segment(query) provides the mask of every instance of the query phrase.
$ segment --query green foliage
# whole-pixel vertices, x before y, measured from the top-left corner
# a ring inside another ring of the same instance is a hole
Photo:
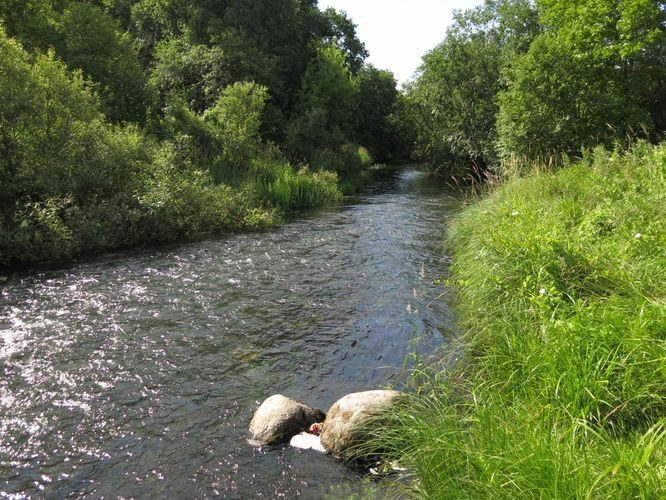
[[[350,71],[346,65],[344,53],[338,48],[331,46],[321,46],[317,52],[317,57],[311,64],[305,74],[301,91],[301,101],[300,106],[304,109],[324,109],[328,117],[328,126],[332,129],[344,133],[351,130],[353,110],[355,98],[355,83],[352,79]]]
[[[262,116],[268,95],[266,88],[255,84],[243,82],[234,84],[226,88],[214,107],[205,113],[204,120],[211,129],[214,137],[219,143],[223,152],[223,162],[236,168],[242,169],[247,167],[250,159],[258,155],[261,144],[260,129]]]
[[[418,116],[416,127],[416,155],[430,160],[436,169],[442,163],[447,171],[458,163],[503,168],[516,157],[529,159],[548,158],[559,159],[563,153],[574,154],[600,143],[609,146],[616,142],[639,136],[655,139],[666,127],[666,96],[665,33],[666,9],[654,0],[611,1],[513,0],[487,0],[483,6],[457,14],[443,42],[424,57],[421,74],[407,94]]]
[[[142,122],[145,116],[146,98],[145,79],[138,56],[138,46],[130,35],[122,32],[119,25],[99,7],[83,2],[48,0],[32,0],[20,6],[10,0],[0,3],[0,17],[4,21],[9,35],[18,38],[25,47],[45,52],[51,49],[55,50],[55,55],[65,61],[70,69],[81,69],[95,84],[95,91],[100,95],[104,113],[113,121],[127,121]]]
[[[337,172],[357,179],[371,161],[370,152],[356,145],[359,137],[378,155],[390,156],[391,141],[382,141],[381,135],[395,123],[388,120],[396,90],[391,75],[362,65],[367,53],[356,35],[356,25],[343,13],[319,10],[315,1],[273,0],[29,0],[24,2],[0,1],[0,19],[13,39],[0,32],[0,226],[0,265],[70,259],[75,255],[154,241],[162,242],[229,228],[254,227],[277,222],[285,211],[336,202],[340,195]],[[316,171],[294,168],[287,158],[316,163]],[[367,117],[357,118],[361,98]]]
[[[54,3],[62,3],[51,0],[3,0],[0,4],[0,18],[9,36],[18,38],[26,48],[46,50],[50,47],[62,47],[61,33],[58,13],[54,8]]]
[[[395,145],[398,140],[398,134],[394,122],[390,119],[395,109],[398,96],[395,79],[390,72],[368,65],[361,69],[357,77],[358,94],[356,112],[356,140],[368,148],[379,161],[390,160],[396,149]]]
[[[143,122],[146,108],[146,80],[138,57],[138,47],[130,36],[121,32],[117,23],[96,6],[85,4],[73,4],[63,11],[62,25],[64,44],[61,55],[69,67],[83,70],[84,74],[95,82],[95,89],[100,95],[104,112],[113,121],[126,121]]]
[[[353,74],[357,74],[363,68],[365,60],[369,54],[365,47],[364,43],[358,39],[356,32],[356,26],[345,12],[339,12],[332,8],[328,8],[322,13],[323,23],[323,40],[327,43],[336,45],[344,54],[347,66]]]
[[[105,114],[113,121],[123,121],[144,122],[146,107],[146,79],[141,67],[138,55],[138,47],[130,36],[120,31],[120,26],[97,6],[81,3],[74,3],[64,10],[62,17],[62,26],[64,42],[61,55],[71,69],[80,69],[95,82],[95,89],[100,95]]]
[[[132,29],[136,34],[138,39],[142,40],[144,57],[149,59],[153,49],[158,42],[178,36],[182,30],[182,26],[187,14],[187,2],[183,0],[141,0],[131,5],[131,21]]]
[[[343,143],[346,137],[351,137],[353,130],[353,116],[356,97],[356,87],[346,63],[345,54],[335,46],[325,45],[318,48],[316,58],[310,65],[305,73],[299,99],[297,115],[288,126],[288,141],[290,150],[307,159],[311,158],[316,147],[335,147]]]
[[[312,168],[317,171],[326,170],[338,173],[341,177],[354,176],[372,165],[373,159],[369,152],[366,148],[346,143],[335,149],[323,149],[315,151],[311,164]]]
[[[155,50],[155,61],[149,77],[149,84],[155,96],[158,113],[172,101],[181,100],[190,108],[196,112],[200,113],[212,106],[218,98],[221,89],[225,87],[229,82],[224,72],[225,61],[223,51],[218,47],[209,47],[205,45],[191,43],[187,37],[180,37],[167,40],[158,44]]]
[[[547,31],[532,42],[529,52],[517,60],[507,72],[508,89],[499,96],[501,111],[498,116],[499,149],[505,159],[513,154],[533,158],[580,150],[600,143],[609,145],[615,140],[641,132],[651,133],[660,118],[655,101],[663,102],[655,95],[663,80],[664,67],[655,67],[654,63],[663,54],[664,34],[661,25],[664,15],[653,1],[636,0],[632,2],[569,2],[541,1],[542,15]]]
[[[666,492],[666,390],[666,340],[663,333],[666,326],[666,259],[662,251],[666,241],[666,147],[639,143],[626,153],[612,152],[599,148],[587,153],[583,161],[553,174],[543,173],[512,180],[481,201],[468,207],[454,222],[448,239],[456,257],[452,281],[456,286],[460,330],[464,332],[455,355],[463,357],[450,371],[419,380],[420,396],[394,414],[392,425],[378,430],[378,438],[416,475],[416,494],[427,497],[484,498],[662,498]]]
[[[498,111],[497,95],[501,88],[501,70],[518,54],[526,50],[539,28],[532,3],[526,0],[506,0],[502,1],[487,1],[484,5],[469,11],[457,13],[444,41],[440,45],[424,56],[419,78],[409,91],[408,96],[418,117],[415,121],[417,154],[430,160],[434,169],[448,170],[452,165],[470,163],[480,166],[497,164],[495,117]]]
[[[474,161],[492,162],[494,157],[493,151],[495,135],[493,119],[497,111],[495,99],[499,83],[499,47],[484,34],[475,34],[468,39],[459,40],[454,37],[447,38],[446,42],[424,57],[424,69],[414,97],[421,103],[428,103],[430,126],[424,131],[431,136],[426,140],[432,153],[443,150],[447,150],[462,159],[469,158]]]
[[[0,113],[0,179],[2,186],[0,201],[0,265],[72,259],[75,255],[150,242],[172,241],[230,228],[256,227],[277,222],[282,211],[331,203],[338,199],[337,176],[327,173],[293,172],[290,165],[262,145],[259,132],[262,112],[267,95],[265,88],[254,84],[241,83],[228,87],[215,106],[204,115],[198,115],[176,100],[162,123],[173,141],[160,143],[149,137],[136,125],[110,125],[98,110],[98,101],[80,72],[71,73],[52,53],[31,58],[18,44],[0,32],[0,98],[4,103]],[[214,182],[205,160],[221,158],[238,172],[240,190]]]
[[[328,114],[326,110],[320,107],[314,107],[304,110],[296,116],[292,118],[288,125],[287,132],[287,145],[289,150],[302,159],[312,159],[319,148],[325,148],[330,145],[340,143],[345,139],[339,133],[336,134],[328,128]]]
[[[108,14],[119,23],[123,30],[127,30],[131,25],[132,5],[138,2],[135,0],[98,0],[97,2],[104,10]]]
[[[65,147],[72,136],[81,132],[81,123],[97,121],[96,101],[87,88],[79,73],[69,77],[63,64],[55,60],[52,53],[38,57],[33,64],[19,45],[0,32],[0,60],[3,68],[0,74],[0,98],[3,104],[0,114],[0,131],[2,138],[0,149],[0,177],[3,182],[2,205],[10,205],[16,197],[60,193],[69,180],[69,172],[75,161],[76,153]]]
[[[260,202],[263,206],[276,207],[283,210],[312,208],[329,205],[341,198],[338,188],[338,178],[335,173],[326,171],[310,173],[305,166],[296,173],[288,162],[280,159],[270,158],[257,160],[252,164],[253,172],[252,189]]]
[[[424,107],[417,103],[411,94],[410,85],[405,86],[406,92],[402,92],[398,94],[392,111],[388,118],[393,135],[392,140],[392,153],[395,158],[400,159],[422,159],[417,147],[417,140],[423,117]]]

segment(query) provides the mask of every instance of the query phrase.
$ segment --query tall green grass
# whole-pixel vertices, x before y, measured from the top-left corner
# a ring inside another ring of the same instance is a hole
[[[338,175],[330,171],[312,172],[304,166],[296,172],[288,161],[276,159],[268,160],[264,159],[255,161],[253,165],[253,172],[250,176],[246,186],[263,206],[275,207],[285,211],[297,209],[315,208],[328,205],[340,200],[342,195],[338,188]]]
[[[507,181],[483,200],[471,205],[453,222],[448,239],[456,258],[452,279],[458,295],[456,304],[462,336],[455,350],[460,358],[447,373],[422,373],[416,378],[420,394],[398,409],[376,435],[378,443],[412,472],[412,494],[433,498],[666,498],[666,144],[655,147],[640,143],[627,152],[591,151],[584,159],[553,174],[544,172]]]

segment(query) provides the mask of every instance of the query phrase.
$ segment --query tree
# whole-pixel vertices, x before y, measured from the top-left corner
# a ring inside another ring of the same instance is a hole
[[[368,54],[364,43],[358,39],[356,32],[356,24],[349,18],[345,12],[339,12],[332,8],[328,8],[322,13],[323,23],[322,38],[325,43],[332,44],[336,46],[344,52],[347,64],[352,74],[356,75],[361,69]]]
[[[539,29],[536,12],[530,0],[487,0],[484,5],[472,10],[457,13],[444,41],[424,57],[419,77],[409,94],[415,110],[421,117],[417,129],[417,149],[420,155],[431,158],[433,168],[449,168],[453,165],[471,163],[479,167],[497,164],[495,117],[498,111],[497,94],[502,88],[502,69],[512,64],[515,57],[527,48]]]
[[[416,95],[424,102],[430,101],[433,105],[431,113],[436,121],[435,140],[442,145],[435,145],[435,150],[448,150],[458,157],[480,164],[492,163],[495,157],[494,146],[495,133],[494,124],[494,117],[497,111],[495,97],[499,89],[500,48],[482,32],[460,41],[457,37],[450,37],[440,46],[424,58],[423,75],[418,87]]]
[[[540,3],[545,32],[534,40],[527,54],[518,58],[506,74],[509,88],[500,94],[500,111],[498,115],[499,145],[502,156],[506,157],[515,154],[532,158],[578,152],[583,148],[610,143],[645,131],[651,133],[659,122],[664,93],[662,86],[666,69],[662,63],[664,47],[663,13],[653,0],[632,0],[619,3],[609,0],[567,2],[556,0],[544,0]]]
[[[273,81],[279,81],[284,93],[276,92],[271,88],[275,103],[285,116],[289,115],[295,103],[297,94],[301,86],[303,76],[310,60],[316,55],[313,46],[319,37],[318,16],[320,12],[312,0],[233,0],[224,14],[225,29],[233,28],[251,40],[258,49],[275,61]]]
[[[358,97],[358,104],[355,112],[356,116],[356,130],[355,135],[357,142],[367,147],[376,160],[381,161],[389,159],[393,157],[396,131],[394,125],[389,118],[395,109],[398,93],[394,76],[388,71],[378,69],[373,66],[369,65],[363,67],[357,75]]]
[[[239,82],[227,87],[219,98],[215,106],[204,114],[204,119],[213,132],[223,152],[223,161],[230,168],[248,168],[249,160],[257,155],[261,142],[260,128],[262,123],[262,117],[268,97],[268,93],[266,87],[247,82]]]
[[[59,28],[59,11],[54,8],[54,4],[62,4],[62,1],[46,0],[2,0],[0,4],[0,17],[9,36],[20,39],[24,47],[29,50],[38,49],[44,50],[55,47],[60,48],[62,44],[61,35]]]
[[[288,127],[288,141],[291,151],[305,158],[310,158],[317,148],[340,145],[353,136],[354,129],[353,125],[354,107],[357,91],[351,73],[346,64],[345,54],[335,46],[323,45],[318,48],[316,59],[309,66],[304,76],[297,106],[297,112]]]
[[[135,128],[114,128],[104,121],[98,109],[99,103],[80,72],[69,73],[65,65],[56,59],[53,52],[31,57],[15,42],[6,38],[0,29],[0,59],[4,68],[0,75],[0,98],[3,103],[0,113],[0,176],[3,188],[3,205],[6,210],[15,209],[27,200],[35,202],[55,197],[70,197],[77,203],[83,203],[92,197],[122,191],[124,186],[134,182],[134,174],[143,154],[135,155],[143,146],[132,147],[134,136],[140,137]]]
[[[97,6],[81,3],[74,3],[64,10],[62,18],[62,28],[64,44],[61,54],[69,67],[80,69],[95,82],[95,87],[101,97],[105,114],[113,121],[127,121],[144,122],[146,107],[146,80],[142,70],[138,56],[138,47],[130,36],[120,31],[120,26]]]
[[[229,77],[224,70],[226,66],[224,53],[221,48],[193,43],[185,36],[168,39],[158,44],[155,51],[155,61],[149,77],[149,85],[156,99],[154,104],[157,108],[156,113],[167,106],[173,99],[179,99],[185,102],[187,106],[196,112],[201,113],[213,105],[217,99],[221,91],[230,81]]]
[[[140,0],[131,6],[131,28],[141,45],[141,55],[145,65],[151,61],[155,46],[161,41],[180,35],[187,19],[187,0]]]
[[[103,8],[105,12],[117,21],[124,31],[130,31],[132,24],[132,5],[136,3],[139,0],[96,0],[96,4]]]

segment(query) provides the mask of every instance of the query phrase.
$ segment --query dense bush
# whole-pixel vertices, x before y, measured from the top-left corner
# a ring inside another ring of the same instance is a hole
[[[321,12],[316,3],[287,0],[228,1],[82,0],[6,0],[0,3],[0,40],[0,228],[0,264],[65,259],[77,254],[153,241],[166,241],[222,229],[275,222],[283,211],[334,202],[339,196],[337,181],[359,180],[371,158],[355,145],[362,141],[379,157],[393,157],[395,120],[390,120],[397,92],[392,74],[364,66],[368,53],[356,33],[356,26],[346,14],[330,9]],[[326,157],[310,169],[300,167],[320,158]]]
[[[663,31],[664,13],[653,0],[635,0],[618,4],[610,2],[573,2],[579,6],[555,0],[542,0],[540,4],[545,33],[535,38],[526,54],[513,61],[506,71],[508,88],[499,95],[500,111],[498,117],[498,145],[501,156],[506,157],[516,154],[533,158],[575,152],[601,144],[609,146],[617,139],[623,140],[638,134],[651,136],[659,120],[658,115],[662,111],[654,105],[660,100],[665,72],[661,63],[665,40]]]
[[[271,150],[262,141],[258,131],[267,89],[257,85],[240,83],[230,86],[208,112],[199,116],[181,103],[168,112],[161,125],[170,140],[161,142],[146,135],[137,125],[111,125],[99,111],[98,100],[80,73],[71,73],[52,53],[31,57],[18,44],[0,32],[0,98],[3,102],[0,118],[2,137],[0,141],[0,265],[72,259],[76,255],[151,242],[173,241],[215,231],[276,223],[283,211],[334,202],[339,196],[335,174],[295,172],[277,149]],[[213,175],[215,165],[223,165],[223,177],[235,180],[235,187],[214,182]]]
[[[329,204],[340,199],[340,193],[337,186],[338,177],[334,172],[326,171],[310,173],[306,166],[295,172],[292,166],[286,161],[274,158],[255,161],[253,166],[254,174],[252,182],[254,191],[262,205],[284,209],[295,208],[300,209],[316,207]]]
[[[344,144],[335,149],[329,149],[319,150],[314,153],[311,163],[312,168],[317,171],[324,170],[335,172],[342,176],[351,176],[370,167],[374,162],[368,150],[361,146],[357,146],[350,144]]]

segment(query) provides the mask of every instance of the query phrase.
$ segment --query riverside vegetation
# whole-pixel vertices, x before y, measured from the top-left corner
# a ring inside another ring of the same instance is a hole
[[[556,174],[542,172],[506,183],[482,201],[474,204],[459,215],[450,228],[449,243],[456,257],[453,274],[458,296],[456,303],[462,335],[457,346],[463,358],[449,371],[434,374],[429,368],[414,375],[422,395],[416,397],[392,416],[392,423],[376,436],[382,446],[414,472],[416,493],[427,497],[470,498],[660,498],[666,483],[666,310],[665,297],[666,245],[666,146],[653,147],[643,143],[626,153],[610,153],[600,148]]]
[[[457,13],[444,41],[426,56],[417,78],[399,95],[391,74],[364,64],[367,53],[347,15],[318,8],[316,0],[89,0],[0,0],[0,265],[60,260],[119,247],[189,238],[207,232],[272,224],[287,210],[330,203],[355,184],[373,157],[381,162],[411,154],[444,176],[469,171],[501,180],[488,196],[465,209],[451,225],[448,243],[456,258],[450,282],[456,289],[461,337],[454,352],[458,361],[442,372],[430,367],[413,372],[418,393],[378,426],[373,444],[409,470],[415,495],[437,498],[663,498],[666,494],[666,255],[666,146],[658,144],[666,127],[666,3],[662,0],[487,0],[478,8]]]
[[[315,0],[303,1],[105,0],[1,0],[0,13],[0,266],[64,260],[116,248],[186,239],[217,231],[259,227],[276,223],[286,211],[330,204],[355,187],[373,160],[384,161],[405,154],[396,123],[399,97],[393,75],[363,63],[368,54],[349,17],[332,9],[320,11]]]
[[[441,173],[461,172],[461,165],[498,181],[453,220],[445,242],[456,258],[448,283],[453,287],[461,334],[445,370],[423,366],[412,373],[417,395],[391,413],[391,421],[378,426],[373,444],[410,471],[410,493],[423,498],[664,498],[666,486],[666,145],[658,144],[664,130],[666,4],[655,1],[506,1],[486,1],[482,7],[459,13],[444,42],[425,56],[419,76],[407,95],[416,126],[416,152],[430,161],[430,168]]]

